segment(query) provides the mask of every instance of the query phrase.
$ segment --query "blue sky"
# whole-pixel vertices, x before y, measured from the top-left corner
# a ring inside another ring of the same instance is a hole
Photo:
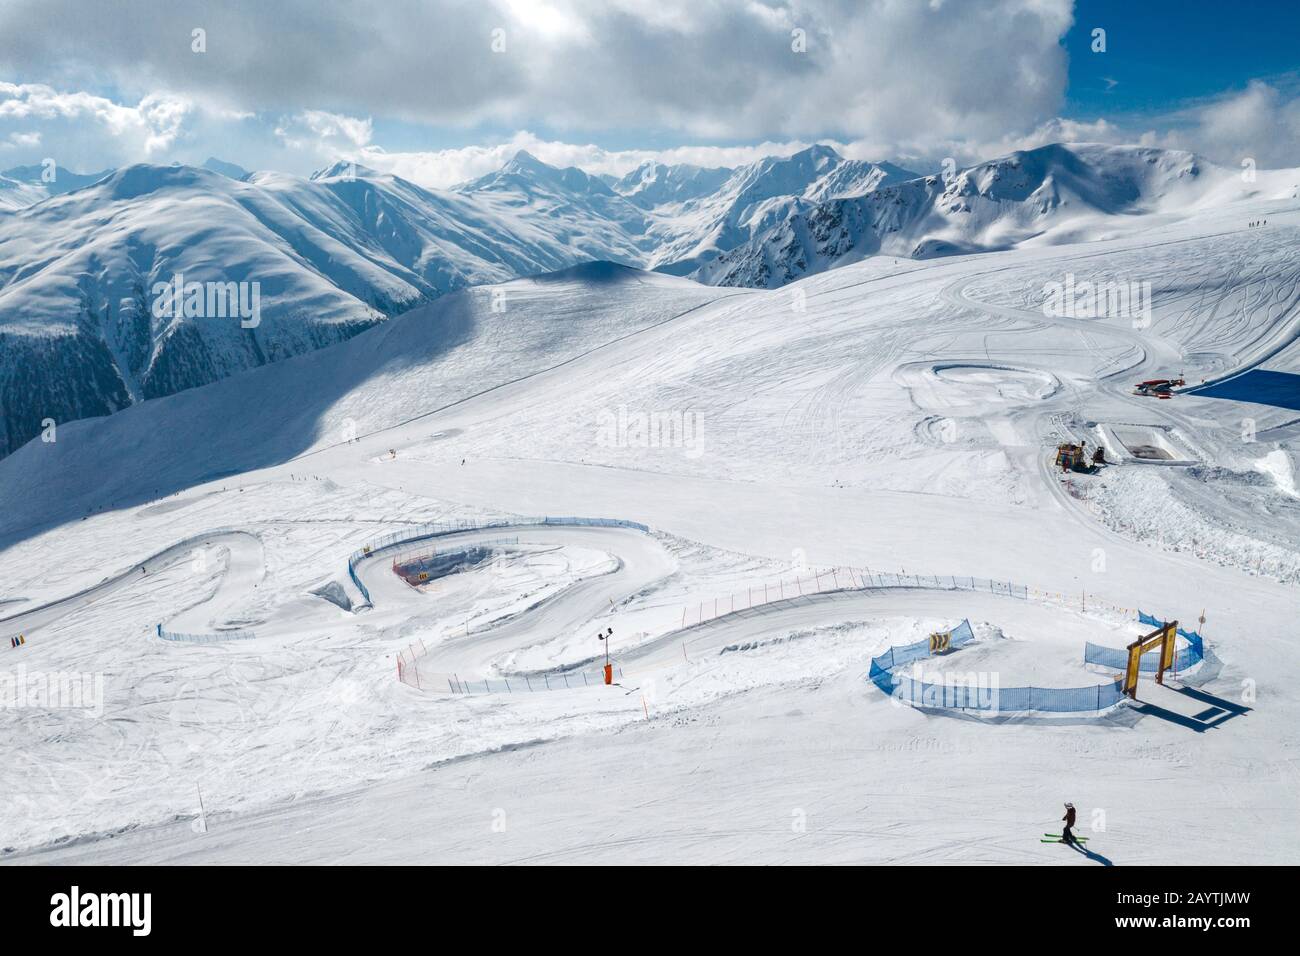
[[[1300,2],[1130,0],[777,0],[390,0],[378,5],[311,0],[5,0],[0,6],[0,169],[53,157],[67,168],[90,170],[133,162],[202,162],[209,154],[250,167],[304,174],[342,158],[442,187],[496,168],[521,147],[554,164],[620,174],[646,159],[728,166],[826,141],[853,157],[931,168],[946,157],[970,163],[1047,142],[1093,140],[1191,149],[1228,165],[1250,155],[1261,166],[1300,166]],[[1105,53],[1090,51],[1094,27],[1107,30]],[[204,34],[204,50],[191,49],[196,29]]]
[[[1295,87],[1300,63],[1300,2],[1289,0],[1086,0],[1076,5],[1075,23],[1063,41],[1070,59],[1064,114],[1081,120],[1126,114],[1143,115],[1166,113],[1194,101],[1244,88],[1251,79],[1265,79]],[[1091,52],[1093,28],[1106,28],[1107,51],[1100,54]]]

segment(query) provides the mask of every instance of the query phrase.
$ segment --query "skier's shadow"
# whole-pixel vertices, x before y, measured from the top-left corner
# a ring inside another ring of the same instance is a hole
[[[1086,857],[1090,860],[1098,862],[1104,866],[1114,866],[1113,862],[1108,858],[1085,848],[1084,846],[1078,843],[1069,844],[1070,848],[1082,853]]]

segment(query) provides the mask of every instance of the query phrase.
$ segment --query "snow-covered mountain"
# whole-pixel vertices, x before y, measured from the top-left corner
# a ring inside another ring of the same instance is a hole
[[[454,191],[502,217],[515,216],[526,219],[587,259],[616,261],[637,265],[643,261],[654,243],[647,235],[649,221],[645,212],[614,191],[602,180],[575,167],[559,168],[544,163],[522,149],[499,170],[455,187]]]
[[[715,191],[655,206],[652,230],[656,248],[647,265],[664,272],[700,278],[708,274],[706,267],[722,254],[748,244],[791,215],[828,199],[869,194],[884,185],[912,178],[916,175],[893,166],[844,159],[831,146],[817,145],[787,157],[769,157],[734,170]],[[671,174],[658,177],[671,182]]]
[[[39,432],[42,423],[110,413],[138,400],[171,393],[341,340],[394,314],[454,289],[549,271],[593,258],[591,245],[560,230],[539,228],[504,201],[422,189],[404,180],[341,164],[307,179],[263,172],[242,180],[194,167],[141,165],[122,169],[87,187],[0,216],[0,452],[6,454]],[[230,317],[158,313],[158,291],[179,276],[186,282],[237,283],[250,302],[254,282],[260,299],[259,319],[254,327]]]
[[[352,164],[338,163],[306,179],[277,173],[251,173],[215,159],[201,167],[141,165],[91,177],[60,171],[56,194],[41,184],[39,166],[10,170],[0,185],[0,456],[39,433],[42,423],[99,415],[339,341],[417,304],[454,290],[543,273],[594,260],[608,260],[719,285],[770,288],[874,254],[921,258],[1009,248],[1025,241],[1066,241],[1102,234],[1142,212],[1182,212],[1199,202],[1222,201],[1232,175],[1186,153],[1131,147],[1053,145],[973,166],[948,177],[918,176],[896,166],[847,159],[821,144],[787,157],[767,158],[733,170],[647,163],[620,179],[551,166],[522,151],[500,170],[448,190],[432,190]],[[156,298],[179,274],[186,282],[258,284],[259,320],[251,325],[220,315],[158,313]]]
[[[768,158],[734,169],[647,162],[620,179],[611,181],[571,167],[560,170],[522,151],[500,170],[456,187],[456,192],[492,203],[502,203],[579,248],[588,249],[592,257],[624,262],[676,275],[691,276],[720,253],[746,243],[792,211],[834,198],[865,195],[884,185],[913,178],[917,175],[893,166],[844,159],[830,146],[816,145],[788,157]]]
[[[586,263],[502,286],[510,308],[500,311],[489,288],[464,289],[424,304],[342,342],[199,387],[127,408],[109,419],[68,424],[51,446],[34,441],[0,462],[0,489],[31,504],[28,512],[0,509],[0,538],[19,527],[77,515],[73,503],[87,492],[136,495],[142,473],[150,489],[183,487],[224,474],[263,467],[289,455],[339,442],[349,426],[357,435],[390,426],[438,404],[524,376],[588,351],[592,344],[648,327],[734,292],[606,262]],[[108,469],[91,465],[107,454],[132,464]]]
[[[920,258],[1005,249],[1027,240],[1059,233],[1073,238],[1087,222],[1190,204],[1212,184],[1221,180],[1223,171],[1212,168],[1208,181],[1203,175],[1207,166],[1190,153],[1133,147],[1058,144],[1020,152],[962,170],[947,178],[932,176],[885,183],[860,196],[846,193],[814,203],[790,205],[745,243],[735,247],[701,269],[694,277],[712,284],[772,288],[845,262],[876,254]]]
[[[250,175],[249,171],[237,165],[210,156],[202,165],[202,168],[224,175],[237,180],[244,180]]]
[[[552,271],[584,261],[607,260],[685,274],[779,218],[791,207],[835,195],[861,195],[891,178],[883,168],[843,160],[827,147],[816,147],[787,159],[767,160],[735,170],[650,166],[614,185],[575,168],[559,169],[522,151],[498,171],[450,190],[431,190],[351,164],[339,163],[306,179],[274,173],[250,173],[217,159],[195,167],[140,165],[90,177],[61,171],[54,187],[42,184],[39,167],[20,168],[0,183],[0,274],[0,393],[5,411],[0,427],[0,455],[38,434],[43,423],[110,413],[136,401],[168,394],[337,341],[419,303],[460,288]],[[257,284],[260,314],[255,325],[203,314],[158,315],[156,296],[180,275],[183,282]]]
[[[0,209],[18,209],[27,207],[47,197],[48,193],[36,185],[11,178],[5,175],[0,175]]]
[[[644,209],[653,209],[671,203],[697,199],[715,193],[733,173],[732,169],[724,167],[706,168],[688,164],[669,165],[653,161],[647,161],[621,178],[612,180],[611,188],[629,201]]]
[[[10,168],[0,173],[0,209],[15,209],[24,208],[49,197],[63,194],[92,184],[110,174],[113,170],[104,170],[97,173],[83,174],[56,167],[49,169],[41,165],[28,165]]]

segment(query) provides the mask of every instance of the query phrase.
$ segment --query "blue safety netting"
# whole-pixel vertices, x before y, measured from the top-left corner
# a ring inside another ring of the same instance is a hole
[[[1178,628],[1176,634],[1185,641],[1184,645],[1176,648],[1173,669],[1177,671],[1185,670],[1201,662],[1204,658],[1204,642],[1199,633]],[[1128,651],[1124,649],[1107,647],[1089,642],[1085,646],[1084,662],[1123,671],[1127,666]],[[1159,654],[1143,655],[1139,663],[1139,673],[1151,673],[1159,671]],[[1139,611],[1138,618],[1143,625],[1155,628],[1163,627],[1166,622]]]
[[[1085,645],[1084,662],[1122,671],[1127,667],[1128,651],[1097,645],[1090,642]],[[1176,649],[1172,666],[1174,670],[1185,670],[1198,663],[1203,659],[1203,654],[1199,647],[1185,646]],[[1143,656],[1139,663],[1139,673],[1151,673],[1159,670],[1159,655],[1155,653]]]
[[[1203,649],[1203,641],[1199,633],[1178,628],[1177,634],[1187,640],[1190,644],[1199,648]],[[1161,627],[1169,622],[1160,620],[1139,610],[1138,617],[1140,623],[1153,628]]]
[[[231,630],[208,633],[181,633],[168,631],[160,624],[156,624],[156,635],[161,639],[174,642],[197,643],[218,643],[236,640],[251,640],[257,636],[251,631],[245,630]]]
[[[885,672],[923,658],[931,656],[931,641],[927,638],[912,644],[892,647],[883,654],[872,659],[872,668]],[[957,648],[974,640],[974,634],[968,620],[964,620],[950,632],[949,648]]]
[[[975,636],[972,628],[968,620],[964,619],[961,623],[950,632],[950,647],[954,648],[962,646],[974,640]]]
[[[953,675],[951,682],[930,683],[893,673],[894,669],[931,655],[929,639],[910,644],[893,647],[871,660],[867,678],[881,690],[902,701],[921,707],[1006,714],[1029,712],[1077,713],[1102,711],[1117,704],[1123,699],[1119,683],[1114,681],[1078,688],[999,687],[994,683],[979,680],[977,675]],[[974,634],[967,620],[951,632],[950,647],[956,648],[974,641]]]
[[[927,683],[897,674],[892,680],[892,695],[903,701],[922,707],[943,708],[1005,714],[1031,712],[1075,713],[1100,711],[1119,703],[1123,698],[1118,682],[1113,681],[1085,687],[1071,688],[1003,687],[973,683]]]

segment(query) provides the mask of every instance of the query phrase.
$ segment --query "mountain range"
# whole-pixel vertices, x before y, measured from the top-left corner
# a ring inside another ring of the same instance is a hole
[[[920,258],[1003,249],[1027,241],[1077,236],[1085,224],[1146,212],[1176,210],[1202,201],[1230,175],[1187,153],[1132,147],[1055,144],[939,175],[924,176],[889,164],[847,159],[821,144],[787,157],[771,157],[734,169],[646,163],[620,178],[554,167],[521,150],[499,170],[449,189],[431,189],[351,163],[337,163],[306,178],[244,169],[212,158],[201,167],[140,165],[83,176],[62,170],[48,183],[40,166],[7,169],[0,180],[0,456],[38,435],[46,423],[112,413],[131,404],[203,384],[338,341],[448,292],[605,260],[718,285],[770,288],[873,254]],[[159,292],[179,283],[203,283],[212,286],[255,287],[260,312],[254,324],[195,308],[159,310]]]

